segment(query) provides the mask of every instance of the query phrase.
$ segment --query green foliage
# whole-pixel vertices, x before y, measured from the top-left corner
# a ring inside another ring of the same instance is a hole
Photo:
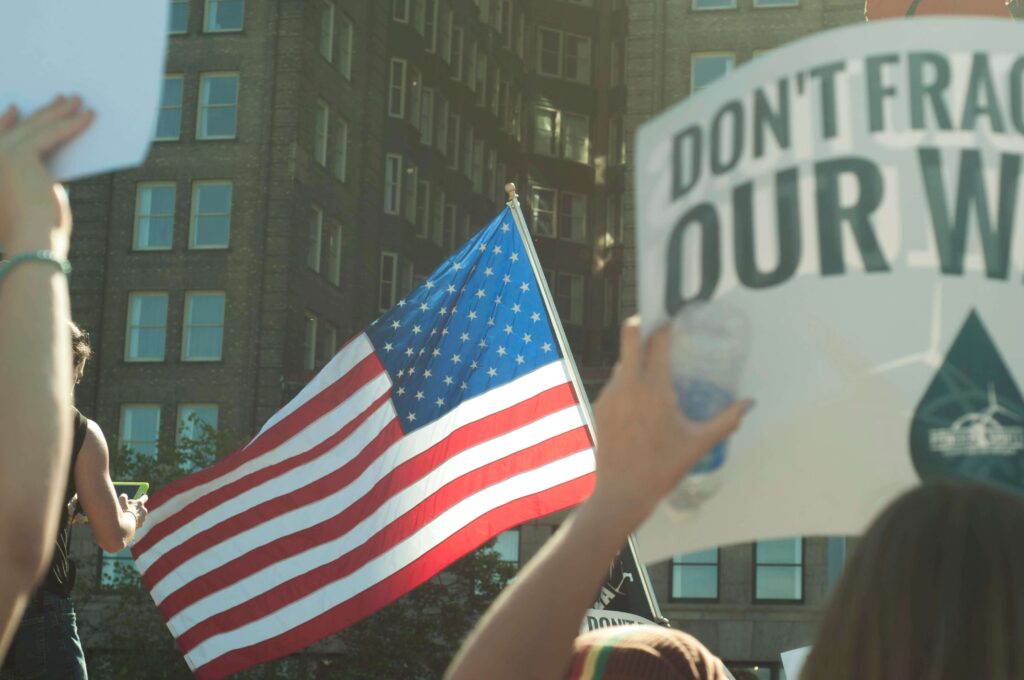
[[[349,680],[400,678],[413,680],[441,677],[459,644],[514,573],[514,566],[501,561],[491,544],[463,558],[443,572],[377,613],[301,653],[256,667],[235,677],[251,680],[334,678]],[[164,680],[185,680],[193,678],[147,591],[140,584],[131,561],[119,563],[113,585],[99,585],[92,579],[80,578],[74,593],[79,613],[88,608],[91,616],[78,618],[92,677],[115,680],[145,678]],[[199,422],[200,438],[162,444],[157,459],[111,445],[111,470],[114,478],[150,481],[152,492],[189,472],[207,467],[237,447],[240,441],[229,434],[212,432]]]

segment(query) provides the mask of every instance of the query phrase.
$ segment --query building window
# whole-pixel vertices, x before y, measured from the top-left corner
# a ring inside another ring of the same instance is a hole
[[[692,0],[692,8],[695,10],[715,10],[734,9],[736,6],[736,0]]]
[[[234,139],[236,134],[239,77],[237,73],[218,73],[214,74],[202,74],[200,80],[200,92],[199,113],[197,123],[197,138],[202,139]]]
[[[229,244],[233,186],[231,182],[217,181],[205,181],[193,183],[191,226],[189,247],[193,249],[216,249],[227,248]]]
[[[331,0],[322,0],[320,22],[320,33],[319,50],[322,57],[329,62],[333,62],[334,51],[335,11],[335,6]]]
[[[327,159],[328,133],[328,128],[330,117],[330,112],[327,103],[322,100],[318,100],[317,107],[315,124],[314,145],[314,158],[316,162],[322,166],[326,167]]]
[[[496,537],[493,549],[497,554],[501,561],[512,565],[517,569],[520,565],[520,528],[515,528],[503,532]]]
[[[681,555],[677,555],[672,558],[671,573],[671,600],[718,600],[718,578],[719,550],[715,548]]]
[[[434,90],[430,88],[423,88],[420,101],[421,115],[419,123],[420,129],[420,142],[427,146],[432,146],[433,142],[434,112]]]
[[[418,180],[418,189],[415,199],[415,208],[414,223],[416,227],[416,235],[421,238],[429,238],[430,193],[430,185],[428,181],[424,180]]]
[[[216,432],[218,428],[219,408],[217,404],[181,404],[178,409],[177,434],[177,442],[179,446],[186,445],[197,440],[201,440]]]
[[[338,117],[335,121],[334,134],[334,144],[333,173],[336,179],[345,183],[347,176],[347,159],[348,133],[349,127],[347,121]]]
[[[799,6],[799,0],[754,0],[754,7],[757,8],[791,7]]]
[[[461,117],[457,114],[449,114],[446,135],[446,147],[445,154],[449,161],[449,167],[453,169],[458,168],[460,138],[461,132]]]
[[[343,229],[340,224],[335,223],[331,225],[328,231],[327,273],[327,277],[330,282],[336,286],[340,286]]]
[[[534,187],[532,192],[533,222],[533,231],[539,235],[551,237],[555,237],[555,219],[556,205],[555,200],[556,194],[554,190]]]
[[[426,50],[431,53],[436,52],[437,46],[437,32],[438,24],[439,0],[425,0],[425,15],[424,35],[426,42]]]
[[[112,554],[101,551],[102,566],[100,583],[102,587],[111,588],[133,585],[138,585],[140,578],[129,546],[116,553]]]
[[[586,241],[586,196],[567,192],[560,192],[558,212],[559,236],[563,239],[581,242]]]
[[[584,291],[584,279],[581,275],[566,273],[555,273],[553,279],[552,292],[555,304],[560,316],[564,323],[578,325],[583,323]]]
[[[413,163],[403,160],[404,183],[403,188],[404,192],[403,201],[403,216],[412,224],[416,225],[416,216],[418,204],[418,190],[419,186],[418,177],[418,169]]]
[[[536,112],[534,138],[534,153],[552,156],[557,156],[557,148],[556,144],[557,134],[558,112],[552,109],[538,108]]]
[[[176,186],[172,183],[140,183],[137,188],[133,250],[168,250],[172,247],[173,227],[176,197]]]
[[[583,83],[590,83],[591,43],[589,38],[566,33],[564,40],[565,47],[564,76],[568,79]]]
[[[183,361],[219,361],[222,357],[222,346],[224,326],[225,296],[223,292],[186,292],[182,356]]]
[[[406,64],[405,60],[399,59],[391,59],[390,68],[389,104],[388,111],[390,116],[398,118],[404,118],[405,114],[405,95],[406,73]]]
[[[562,75],[561,67],[562,63],[562,32],[538,27],[538,71],[543,75],[558,77]]]
[[[174,141],[180,138],[182,110],[183,86],[184,79],[182,75],[166,75],[163,80],[162,94],[154,139],[158,141]]]
[[[790,538],[755,542],[755,553],[754,577],[755,585],[754,601],[791,601],[798,602],[803,600],[803,538]]]
[[[402,23],[408,23],[410,16],[410,0],[393,0],[393,17],[394,21]]]
[[[730,53],[692,53],[691,92],[695,93],[705,88],[719,78],[729,73],[734,65],[734,55]]]
[[[624,163],[626,158],[625,147],[625,140],[623,130],[623,120],[621,116],[615,116],[610,119],[609,124],[609,163],[612,165],[618,165]]]
[[[380,262],[379,308],[382,313],[394,307],[396,300],[398,268],[398,257],[396,253],[390,252],[382,252]]]
[[[312,313],[308,311],[305,314],[305,323],[303,347],[303,369],[309,371],[315,370],[316,362],[316,354],[317,334],[318,318]]]
[[[463,77],[463,59],[464,33],[462,27],[454,27],[452,32],[451,55],[451,65],[453,69],[453,73],[452,77],[457,81],[461,81]]]
[[[585,163],[589,162],[589,121],[585,116],[563,113],[561,117],[562,157],[575,162]]]
[[[244,13],[244,0],[206,0],[205,27],[205,32],[222,32],[241,31],[243,27]]]
[[[621,195],[615,194],[609,196],[607,200],[607,241],[606,245],[610,247],[621,243],[622,239],[622,207]]]
[[[394,154],[388,154],[386,157],[385,170],[385,194],[384,209],[387,214],[397,215],[401,215],[402,175],[402,157]]]
[[[307,255],[307,265],[313,272],[320,272],[323,224],[323,213],[322,209],[313,204],[309,225]]]
[[[408,89],[409,94],[408,101],[409,120],[417,129],[420,123],[422,79],[420,71],[414,67],[410,67]]]
[[[121,409],[120,447],[148,457],[155,458],[157,454],[160,422],[160,406],[152,404],[124,404]]]
[[[168,293],[133,293],[129,295],[125,352],[125,360],[135,362],[164,361],[168,303]]]
[[[169,30],[169,34],[174,35],[185,34],[188,30],[189,0],[171,0],[170,7]]]
[[[337,65],[338,69],[345,78],[351,79],[351,70],[353,49],[354,33],[354,25],[350,18],[343,14],[341,18],[337,39],[337,52],[338,50]]]
[[[335,326],[326,320],[318,319],[315,359],[315,369],[318,370],[328,363],[334,355],[337,349],[337,330]]]

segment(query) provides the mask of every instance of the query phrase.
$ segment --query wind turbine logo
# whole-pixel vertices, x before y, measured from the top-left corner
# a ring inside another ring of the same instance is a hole
[[[982,410],[964,414],[954,421],[950,427],[930,430],[929,439],[933,450],[944,455],[1013,455],[1024,449],[1024,428],[1006,426],[995,417],[1000,415],[1019,422],[1024,420],[1020,415],[999,404],[998,395],[991,381],[988,385],[988,406]]]
[[[918,363],[937,368],[943,363],[943,357],[939,350],[941,328],[942,294],[941,284],[936,284],[933,291],[931,321],[927,348],[923,351],[896,359],[877,366],[870,371],[871,374],[878,374],[888,372],[902,367]]]

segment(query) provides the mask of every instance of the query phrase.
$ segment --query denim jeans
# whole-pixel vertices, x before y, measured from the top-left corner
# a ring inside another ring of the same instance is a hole
[[[40,590],[31,597],[0,673],[0,680],[22,680],[51,679],[86,680],[87,673],[84,655],[78,633],[73,603],[70,597],[62,597]]]

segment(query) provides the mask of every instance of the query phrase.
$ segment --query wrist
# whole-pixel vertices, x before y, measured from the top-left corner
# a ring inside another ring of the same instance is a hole
[[[5,259],[9,259],[18,254],[42,250],[49,251],[62,258],[67,258],[69,247],[68,239],[64,234],[56,233],[51,229],[29,229],[31,233],[14,236],[6,242],[0,243],[0,249]]]
[[[133,519],[133,523],[134,531],[138,531],[140,524],[140,516],[133,508],[129,507],[124,510],[125,513],[130,515]]]

